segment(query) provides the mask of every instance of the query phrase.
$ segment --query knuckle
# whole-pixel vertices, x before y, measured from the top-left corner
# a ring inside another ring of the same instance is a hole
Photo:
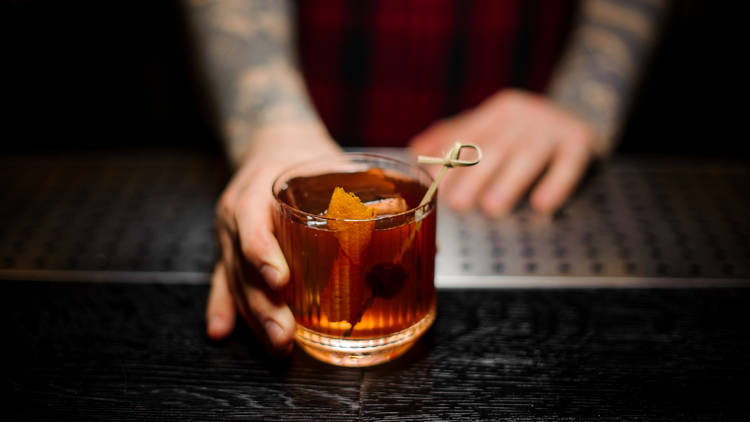
[[[530,136],[526,142],[521,142],[518,146],[520,154],[534,158],[542,156],[554,146],[555,140],[553,137],[545,134],[534,136]]]
[[[269,249],[271,245],[268,238],[270,234],[262,228],[252,225],[249,231],[242,237],[241,244],[241,248],[243,256],[257,266],[259,260],[259,256],[263,254],[263,252]]]
[[[230,193],[225,191],[220,197],[216,205],[215,209],[215,213],[218,218],[222,220],[226,220],[233,215],[234,202],[234,198]]]
[[[573,142],[578,142],[576,143],[584,142],[588,136],[588,132],[585,127],[581,124],[574,124],[569,127],[568,133],[568,138]]]
[[[567,139],[567,141],[571,147],[577,150],[588,149],[592,147],[593,141],[593,137],[591,133],[584,127],[579,126],[572,128]]]
[[[235,218],[239,218],[246,219],[250,216],[252,216],[252,211],[251,202],[248,197],[248,196],[244,195],[238,199],[235,204],[232,216]]]
[[[243,238],[240,246],[242,255],[243,257],[251,262],[255,262],[258,254],[257,242],[251,238]]]
[[[430,132],[434,134],[439,134],[446,131],[448,129],[450,125],[450,121],[446,119],[442,119],[437,121],[436,121],[429,125],[428,128],[428,132]]]
[[[506,100],[509,98],[513,97],[516,93],[515,89],[509,88],[507,89],[503,89],[496,93],[493,97],[498,100]]]
[[[511,94],[510,90],[506,89],[498,92],[494,94],[487,99],[486,103],[495,107],[502,107],[506,103],[508,99]]]
[[[252,314],[256,319],[261,320],[267,316],[268,312],[268,300],[266,299],[262,290],[253,288],[248,288],[246,294],[247,299],[247,304]]]
[[[505,91],[505,98],[509,100],[516,100],[523,99],[525,98],[525,94],[521,91],[517,89],[509,89]]]
[[[576,142],[583,143],[588,143],[594,136],[594,132],[590,125],[586,122],[578,118],[574,117],[571,117],[566,120],[567,137]]]
[[[261,189],[257,186],[247,186],[240,194],[234,205],[234,212],[233,217],[255,224],[262,219],[263,212],[270,209],[270,205],[271,197],[265,195],[266,191]],[[270,188],[267,193],[270,195]]]
[[[504,89],[488,99],[487,105],[498,115],[506,115],[514,112],[524,102],[521,100],[525,99],[525,95],[520,91],[513,89]]]
[[[498,98],[506,102],[524,100],[528,98],[527,94],[522,91],[518,89],[513,88],[509,88],[501,91],[498,96]]]

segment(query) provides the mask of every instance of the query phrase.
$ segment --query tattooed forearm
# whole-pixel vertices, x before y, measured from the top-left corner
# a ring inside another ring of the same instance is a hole
[[[598,134],[597,154],[605,154],[611,150],[621,125],[638,78],[656,40],[658,30],[667,8],[668,0],[584,0],[582,6],[579,21],[571,41],[551,85],[550,94],[555,101],[573,113],[586,120]]]
[[[294,5],[292,0],[188,0],[189,17],[204,59],[209,81],[222,122],[224,139],[231,159],[236,162],[244,152],[255,131],[264,126],[283,123],[316,121],[317,117],[308,97],[296,63],[293,26]]]

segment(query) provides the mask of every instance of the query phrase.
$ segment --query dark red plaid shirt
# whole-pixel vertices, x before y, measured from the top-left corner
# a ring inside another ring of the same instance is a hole
[[[575,0],[379,0],[300,0],[299,5],[299,40],[301,64],[314,104],[334,138],[344,145],[402,146],[432,122],[476,105],[491,94],[504,87],[517,87],[539,92],[545,88],[569,30]]]

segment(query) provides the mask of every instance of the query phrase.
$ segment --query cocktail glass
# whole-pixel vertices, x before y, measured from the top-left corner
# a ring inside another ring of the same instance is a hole
[[[368,154],[343,153],[296,165],[280,174],[272,185],[275,199],[274,229],[290,269],[290,281],[284,291],[284,297],[296,319],[295,341],[308,353],[319,360],[341,366],[369,366],[391,360],[407,351],[435,320],[434,264],[436,249],[436,195],[426,205],[418,206],[433,179],[422,167],[383,156]],[[362,220],[330,218],[325,216],[332,193],[337,186],[357,195],[365,205],[379,209],[377,217]]]

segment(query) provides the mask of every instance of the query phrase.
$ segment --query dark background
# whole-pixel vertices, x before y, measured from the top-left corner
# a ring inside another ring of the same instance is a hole
[[[198,93],[199,74],[190,46],[189,37],[179,0],[129,2],[17,0],[2,2],[2,56],[3,150],[10,151],[53,149],[147,146],[162,147],[185,146],[217,151],[216,137],[208,118],[206,102]],[[742,26],[739,13],[722,3],[703,0],[676,1],[666,25],[663,39],[649,66],[625,129],[620,153],[677,153],[683,155],[726,155],[748,157],[743,147],[746,136],[738,130],[742,122],[746,88],[745,69],[739,67],[738,59],[745,49],[739,45]]]
[[[749,289],[743,288],[441,290],[437,295],[441,317],[409,353],[391,363],[366,370],[338,368],[316,362],[297,347],[291,359],[271,361],[243,323],[224,343],[207,341],[203,313],[208,285],[188,283],[185,273],[206,274],[215,260],[212,217],[215,199],[229,177],[215,156],[149,153],[143,155],[94,154],[94,164],[73,153],[66,161],[43,154],[0,157],[0,271],[50,269],[56,275],[99,277],[106,273],[130,278],[127,283],[105,282],[4,280],[0,306],[5,341],[0,368],[6,382],[0,384],[4,420],[222,420],[235,419],[438,420],[511,418],[517,420],[739,420],[750,411],[743,386],[750,377]],[[178,1],[0,0],[0,91],[2,152],[133,147],[168,148],[181,146],[216,152],[217,144],[196,87],[197,75]],[[593,250],[590,261],[610,243],[643,257],[633,281],[652,273],[680,284],[682,267],[689,277],[745,278],[748,249],[746,166],[722,168],[726,160],[686,160],[672,172],[660,161],[618,160],[584,185],[577,207],[566,209],[550,232],[533,230],[527,209],[514,215],[521,237],[503,233],[506,249],[523,253],[552,245]],[[634,107],[621,148],[625,153],[740,155],[746,136],[742,132],[746,68],[739,68],[741,14],[719,2],[678,1]],[[165,278],[145,283],[148,271]],[[704,163],[693,171],[685,171],[693,162]]]

